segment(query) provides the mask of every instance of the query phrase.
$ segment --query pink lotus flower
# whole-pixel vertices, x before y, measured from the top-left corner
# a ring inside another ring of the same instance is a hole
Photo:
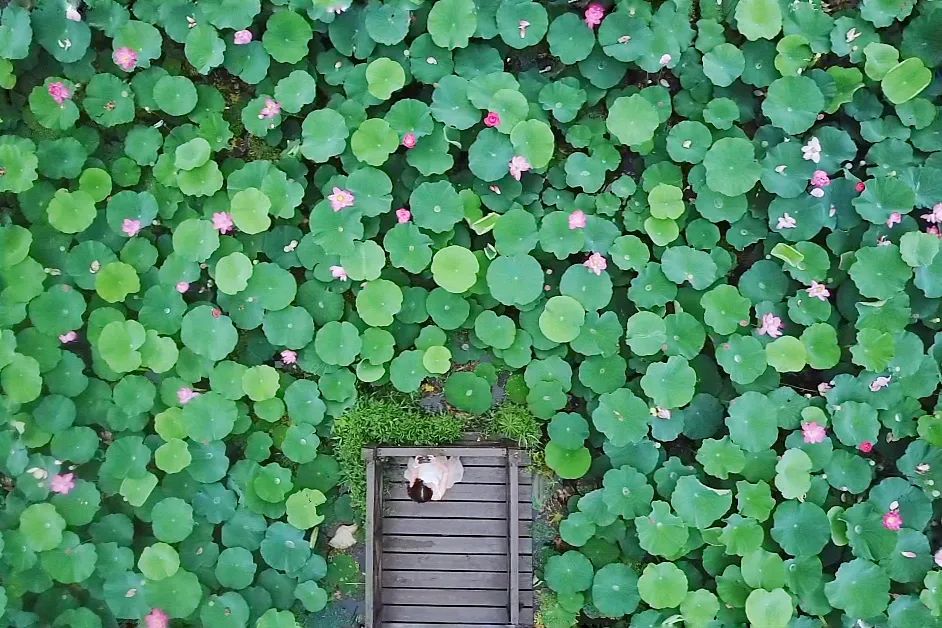
[[[659,65],[662,67],[666,67],[672,60],[672,55],[665,53],[659,59]]]
[[[396,210],[397,221],[399,224],[408,223],[411,219],[412,216],[410,211],[406,208],[401,208]]]
[[[491,128],[500,125],[501,121],[501,117],[498,113],[490,110],[484,119],[484,125]]]
[[[877,392],[886,387],[890,385],[891,377],[889,376],[878,376],[869,384],[869,388],[871,392]]]
[[[761,319],[761,324],[756,332],[760,335],[767,335],[771,338],[779,338],[782,334],[781,330],[783,326],[781,319],[772,313],[765,313]]]
[[[902,216],[900,212],[893,212],[889,217],[886,222],[887,227],[890,228],[897,224],[900,224],[902,220]]]
[[[177,392],[177,397],[180,404],[184,405],[188,403],[198,396],[200,394],[188,387],[181,387]]]
[[[657,418],[666,420],[671,418],[672,415],[670,410],[659,406],[650,409],[651,415]]]
[[[903,519],[898,509],[892,509],[884,514],[882,520],[883,526],[887,529],[893,531],[899,531],[902,527],[903,523]]]
[[[581,229],[585,228],[587,223],[586,215],[582,210],[575,210],[568,215],[568,226],[570,230]]]
[[[74,331],[68,331],[67,333],[57,336],[61,343],[66,344],[73,342],[77,339],[77,333]]]
[[[592,272],[598,276],[600,276],[607,267],[607,262],[604,256],[594,251],[583,264],[587,268]]]
[[[800,424],[802,428],[803,439],[806,444],[815,444],[823,442],[826,437],[826,432],[825,428],[816,422],[813,421]]]
[[[244,45],[250,43],[253,39],[253,34],[248,30],[244,29],[238,31],[234,33],[233,42],[237,45]]]
[[[82,22],[82,15],[78,12],[77,7],[72,4],[67,2],[65,9],[65,13],[66,19],[71,21],[78,22]]]
[[[169,617],[165,612],[158,608],[153,608],[149,614],[144,617],[146,628],[169,628]]]
[[[281,104],[270,98],[266,98],[265,103],[258,116],[259,119],[269,119],[273,118],[281,113]]]
[[[520,181],[522,173],[531,170],[532,166],[525,157],[516,154],[511,160],[508,167],[511,175],[515,180]]]
[[[231,214],[228,212],[215,212],[212,216],[213,227],[218,230],[220,234],[225,234],[232,230],[234,226],[234,223]]]
[[[593,29],[600,25],[605,15],[605,9],[600,3],[591,3],[586,9],[584,13],[584,21],[590,29]]]
[[[827,172],[822,170],[816,170],[813,174],[810,181],[811,185],[817,187],[826,187],[830,185],[831,181],[829,177]]]
[[[816,298],[825,302],[830,295],[830,292],[824,284],[821,284],[816,281],[812,281],[812,286],[806,290],[809,296]]]
[[[817,385],[817,390],[819,394],[823,396],[828,392],[833,389],[833,384],[828,382],[822,382]]]
[[[330,266],[330,272],[334,278],[343,281],[348,281],[348,276],[345,270],[342,266],[336,265],[334,266]]]
[[[355,198],[353,194],[347,190],[336,187],[333,187],[332,194],[327,197],[331,204],[333,211],[337,212],[354,204]]]
[[[413,148],[416,144],[417,140],[415,134],[410,132],[405,134],[402,140],[402,144],[405,148],[409,149]]]
[[[295,364],[297,361],[297,352],[292,350],[287,349],[280,352],[280,356],[283,363],[287,365]]]
[[[65,495],[69,494],[75,486],[74,475],[73,473],[68,473],[66,474],[58,474],[53,476],[50,481],[50,490],[55,493]]]
[[[137,235],[141,230],[142,226],[140,221],[135,219],[124,219],[122,223],[122,232],[129,237],[133,237]]]
[[[802,147],[802,156],[804,160],[811,161],[816,164],[820,162],[822,148],[817,137],[811,137],[807,144]]]
[[[858,449],[863,453],[867,454],[872,451],[874,446],[873,442],[869,441],[864,441],[859,444]]]
[[[175,286],[176,290],[181,294],[185,293],[189,290],[190,284],[184,281],[180,281]]]
[[[776,226],[777,229],[791,229],[797,227],[797,222],[795,218],[790,215],[786,212],[782,216],[778,218]]]
[[[921,218],[931,223],[935,224],[942,223],[942,203],[938,203],[933,206],[931,213],[921,215]]]
[[[72,93],[62,82],[57,81],[49,84],[48,89],[49,94],[57,104],[62,105],[67,100],[71,98]]]
[[[938,237],[942,237],[942,232],[940,232],[940,230],[938,226],[933,225],[928,227],[927,226],[926,232],[930,234],[934,235]]]
[[[862,181],[860,181],[855,184],[855,191],[858,193],[863,193],[866,189],[866,183]]]
[[[114,51],[113,56],[113,60],[116,65],[126,72],[130,72],[137,66],[138,58],[138,53],[134,49],[127,47],[121,47]]]

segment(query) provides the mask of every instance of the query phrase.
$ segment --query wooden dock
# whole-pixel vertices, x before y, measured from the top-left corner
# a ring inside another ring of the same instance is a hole
[[[464,445],[440,448],[376,447],[364,449],[367,471],[368,511],[367,515],[366,602],[366,628],[500,628],[533,626],[534,604],[530,526],[533,514],[528,455],[512,446]],[[403,474],[408,459],[417,455],[460,456],[464,467],[464,479],[447,492],[442,501],[419,504],[409,499]]]

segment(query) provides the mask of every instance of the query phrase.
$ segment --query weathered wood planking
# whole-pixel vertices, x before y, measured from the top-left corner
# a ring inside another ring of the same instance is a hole
[[[533,626],[534,604],[530,525],[533,518],[531,477],[526,468],[528,456],[513,447],[468,441],[454,448],[423,448],[383,447],[364,450],[364,460],[376,460],[369,505],[374,511],[368,526],[368,565],[375,571],[367,575],[367,628],[496,628]],[[403,475],[409,457],[417,455],[461,455],[464,472],[464,480],[448,491],[443,501],[418,504],[409,500]]]

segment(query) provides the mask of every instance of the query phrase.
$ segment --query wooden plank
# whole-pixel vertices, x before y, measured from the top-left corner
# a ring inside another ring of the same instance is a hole
[[[508,520],[457,518],[410,518],[384,517],[383,522],[383,529],[386,534],[409,535],[422,535],[452,537],[495,537],[508,534]],[[530,536],[530,522],[515,520],[516,532],[519,536]]]
[[[506,462],[506,455],[496,456],[481,456],[477,455],[471,456],[459,456],[463,466],[468,467],[474,466],[493,467],[504,467]],[[413,457],[388,457],[383,459],[386,467],[399,467],[404,469]]]
[[[382,562],[384,569],[397,570],[443,570],[460,572],[467,571],[500,571],[505,569],[507,564],[507,554],[478,555],[469,553],[463,554],[433,554],[411,553],[396,553],[387,551],[382,556]],[[519,556],[519,568],[521,573],[532,573],[532,556]]]
[[[505,607],[494,608],[476,607],[443,607],[388,605],[383,608],[382,617],[384,622],[435,622],[442,623],[452,626],[457,622],[484,624],[506,624],[508,620],[508,613]]]
[[[459,484],[468,484],[489,485],[493,484],[504,485],[507,481],[506,465],[491,467],[465,467],[463,477]],[[404,473],[406,466],[386,465],[384,472],[384,478],[405,483]],[[521,469],[518,473],[518,483],[522,485],[532,485],[532,478],[529,473]]]
[[[484,446],[472,446],[464,447],[460,446],[432,447],[409,447],[388,446],[377,448],[377,457],[413,457],[421,455],[448,456],[473,456],[506,457],[508,449],[504,447]]]
[[[366,616],[365,620],[366,628],[374,628],[377,624],[377,596],[381,593],[376,590],[374,576],[378,571],[378,567],[375,563],[375,541],[377,536],[381,537],[381,533],[376,534],[376,521],[381,518],[381,514],[375,510],[375,495],[377,491],[376,458],[372,456],[366,460],[367,470],[367,479],[366,483],[367,495],[367,545],[365,549],[366,555],[366,590],[365,594]]]
[[[506,520],[507,514],[507,503],[489,502],[435,501],[422,504],[410,500],[388,502],[384,508],[384,517],[414,517],[457,518],[496,519]],[[531,520],[533,513],[531,508],[520,508],[520,520]]]
[[[514,626],[520,625],[520,593],[519,584],[520,580],[519,563],[516,559],[520,554],[519,522],[519,486],[518,482],[520,475],[515,455],[511,452],[507,461],[508,496],[509,560],[508,580],[509,588],[509,623]]]
[[[387,621],[383,623],[383,628],[505,628],[506,624],[499,624],[461,623],[449,622],[444,624],[440,623],[410,622],[389,622]],[[532,625],[532,622],[528,625]]]
[[[454,594],[459,596],[462,589],[475,589],[496,590],[505,592],[505,596],[502,606],[506,608],[507,575],[505,569],[498,572],[462,572],[440,571],[403,571],[386,569],[382,575],[382,586],[384,590],[390,588],[431,589],[455,589]],[[526,582],[528,587],[532,589],[532,574],[521,575],[520,579]],[[393,600],[385,600],[384,605],[393,603]]]
[[[471,551],[478,555],[487,555],[492,554],[507,555],[508,546],[506,537],[476,537],[472,538],[419,536],[413,535],[391,535],[385,534],[382,541],[385,552],[412,553],[450,554],[466,554]],[[532,553],[530,543],[521,545],[520,551],[521,555],[528,555]]]
[[[475,606],[502,607],[506,602],[506,592],[499,590],[487,590],[465,589],[458,591],[451,589],[384,588],[383,597],[387,604],[396,605],[423,605],[444,607],[455,606]],[[533,591],[528,591],[521,594],[521,601],[524,606],[532,606],[533,598]]]
[[[466,483],[462,482],[455,485],[445,493],[443,502],[458,501],[493,502],[505,504],[507,499],[507,485],[485,485]],[[400,501],[411,500],[406,491],[406,482],[401,476],[394,481],[387,480],[385,487],[387,494],[387,501]],[[531,485],[520,485],[520,497],[519,501],[529,503],[531,499],[532,491]]]

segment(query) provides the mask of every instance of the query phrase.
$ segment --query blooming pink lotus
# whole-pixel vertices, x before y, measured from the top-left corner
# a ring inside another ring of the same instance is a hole
[[[604,256],[597,252],[593,252],[583,264],[587,268],[596,275],[600,276],[607,267],[607,262]]]
[[[343,281],[348,281],[348,276],[343,266],[335,265],[330,267],[330,272],[334,278]]]
[[[245,45],[249,43],[253,40],[253,34],[248,30],[244,29],[235,32],[233,39],[234,44],[239,45]]]
[[[872,441],[862,441],[858,446],[859,451],[866,454],[870,453],[873,449],[874,445]]]
[[[862,181],[860,181],[856,183],[855,187],[855,191],[858,193],[863,193],[866,189],[866,183]]]
[[[815,444],[823,442],[826,437],[826,431],[824,427],[816,422],[811,421],[801,423],[803,439],[806,444]]]
[[[48,90],[49,94],[57,104],[62,105],[67,100],[71,98],[72,94],[70,90],[60,81],[49,83]]]
[[[833,389],[833,384],[829,382],[822,382],[817,385],[817,390],[819,394],[823,396],[828,392]]]
[[[802,147],[802,156],[804,160],[811,161],[816,164],[820,162],[822,148],[820,142],[817,137],[811,137],[807,144]]]
[[[411,219],[412,216],[410,211],[406,208],[401,208],[396,210],[397,223],[401,224],[408,223]]]
[[[67,333],[57,336],[61,343],[66,344],[70,343],[76,340],[78,336],[75,331],[68,331]]]
[[[765,313],[761,319],[761,324],[758,328],[757,333],[760,335],[767,335],[771,338],[777,338],[781,336],[783,324],[780,318],[771,313]]]
[[[812,285],[807,290],[808,295],[825,302],[830,295],[830,292],[824,284],[821,284],[816,281],[812,281]]]
[[[74,475],[73,473],[67,473],[65,474],[58,474],[53,476],[50,481],[50,490],[55,493],[65,495],[69,494],[75,486]]]
[[[265,103],[258,116],[259,119],[270,119],[275,117],[281,113],[281,104],[270,98],[266,98]]]
[[[797,227],[797,220],[786,212],[782,216],[778,218],[776,226],[777,229],[791,229]]]
[[[672,60],[672,55],[665,53],[659,59],[659,65],[662,67],[666,67]]]
[[[402,140],[402,144],[405,148],[410,149],[414,147],[417,143],[417,139],[414,133],[409,132],[405,134]]]
[[[212,216],[213,227],[218,230],[220,234],[225,234],[232,230],[234,226],[232,215],[228,212],[215,212]]]
[[[124,219],[122,223],[122,232],[129,237],[133,237],[137,235],[141,230],[142,226],[140,221],[135,219]]]
[[[169,628],[169,616],[162,610],[158,608],[153,608],[149,614],[144,617],[146,628]]]
[[[591,3],[586,9],[584,13],[584,21],[590,29],[593,29],[600,25],[605,16],[605,8],[600,3]]]
[[[185,293],[189,290],[190,284],[184,281],[181,281],[176,284],[175,289],[181,294]]]
[[[201,394],[188,387],[181,387],[177,392],[177,397],[180,404],[184,405],[188,403]]]
[[[942,223],[942,203],[938,203],[933,206],[931,213],[921,215],[921,218],[931,223],[936,224]]]
[[[516,154],[511,160],[508,167],[510,174],[515,180],[520,181],[522,174],[523,173],[532,169],[532,166],[525,157]]]
[[[902,527],[903,523],[903,519],[898,509],[892,509],[884,514],[882,520],[883,526],[887,529],[893,531],[899,531]]]
[[[900,212],[892,212],[886,222],[887,227],[891,228],[897,224],[900,224],[902,220],[902,216]]]
[[[78,22],[82,22],[82,17],[77,8],[77,7],[70,2],[66,2],[65,13],[66,19],[71,21]]]
[[[890,385],[891,377],[889,376],[877,376],[869,385],[869,389],[873,392],[877,392],[886,387]]]
[[[500,125],[501,121],[501,117],[498,113],[493,111],[489,111],[484,119],[484,125],[491,128]]]
[[[289,349],[286,349],[280,352],[280,356],[283,363],[287,365],[291,365],[297,363],[297,352]]]
[[[822,170],[815,170],[810,180],[811,185],[817,187],[826,187],[830,185],[831,181],[827,172]]]
[[[138,53],[134,49],[127,47],[121,47],[114,51],[113,56],[113,60],[116,65],[126,72],[130,72],[137,66],[138,60]]]
[[[336,212],[353,205],[355,201],[355,198],[353,194],[347,190],[337,187],[333,187],[332,194],[327,197],[331,204],[332,209]]]
[[[568,215],[568,226],[570,230],[581,229],[585,228],[587,223],[586,214],[581,210],[575,210]]]

